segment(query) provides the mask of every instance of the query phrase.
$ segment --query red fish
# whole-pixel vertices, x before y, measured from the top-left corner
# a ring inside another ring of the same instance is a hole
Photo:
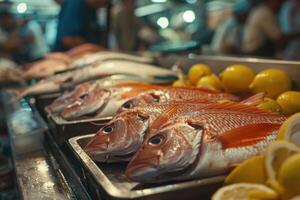
[[[145,84],[145,83],[133,82],[126,82],[114,85],[110,87],[104,87],[98,84],[94,89],[84,96],[84,98],[79,98],[71,104],[64,108],[60,114],[63,118],[68,120],[77,118],[85,115],[96,114],[97,117],[106,117],[114,115],[119,107],[127,100],[145,91],[160,88],[161,86]]]
[[[191,116],[196,115],[199,110],[201,111],[201,107],[208,105],[210,102],[206,99],[197,99],[193,100],[184,100],[167,102],[136,107],[118,114],[104,127],[100,129],[90,142],[86,145],[85,150],[92,158],[94,160],[100,162],[112,162],[129,161],[132,156],[138,149],[144,140],[145,134],[149,135],[156,130],[167,121],[179,116],[188,114]],[[249,104],[256,105],[262,101],[264,94],[258,94],[242,102],[245,104]]]
[[[197,115],[188,115],[170,120],[164,123],[157,131],[146,138],[141,147],[130,162],[126,170],[126,176],[131,180],[144,183],[149,182],[159,182],[175,180],[183,180],[207,177],[226,173],[233,166],[251,157],[261,153],[266,148],[269,143],[275,139],[278,129],[287,118],[276,113],[264,111],[252,106],[232,102],[230,103],[220,103],[210,104],[201,108]]]
[[[234,95],[226,93],[223,93],[207,89],[179,87],[168,87],[164,88],[148,91],[139,95],[139,96],[135,97],[124,103],[118,112],[122,112],[124,111],[141,105],[145,105],[153,103],[159,103],[174,100],[200,99],[206,99],[211,102],[214,102],[220,100],[241,101],[239,100],[241,99]]]

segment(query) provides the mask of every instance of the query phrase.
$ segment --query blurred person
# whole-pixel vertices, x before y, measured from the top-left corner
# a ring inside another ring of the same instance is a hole
[[[142,23],[139,18],[135,16],[134,11],[135,5],[135,1],[133,0],[122,0],[121,3],[121,7],[117,12],[114,18],[114,32],[116,37],[118,49],[120,50],[127,51],[132,51],[137,50],[140,44],[139,33],[142,27]]]
[[[239,0],[234,4],[233,11],[233,15],[226,20],[219,26],[217,28],[215,33],[211,44],[211,48],[212,52],[219,54],[237,54],[241,52],[242,50],[241,48],[242,44],[243,30],[246,20],[251,8],[251,3],[247,0]]]
[[[56,51],[65,51],[84,43],[92,43],[99,44],[101,40],[100,35],[100,29],[98,24],[97,13],[97,8],[104,6],[107,2],[107,0],[54,0],[61,5],[61,10],[58,18],[58,22],[56,42],[54,49]]]
[[[12,13],[11,13],[7,10],[1,10],[0,13],[0,56],[2,57],[6,57],[12,59],[13,59],[22,46],[22,39],[19,34],[19,30],[17,22],[15,18]]]
[[[282,48],[283,45],[294,38],[298,37],[299,33],[287,34],[283,33],[280,28],[279,23],[277,19],[277,15],[284,1],[285,0],[264,0],[260,5],[251,12],[245,26],[244,36],[243,43],[243,49],[246,55],[251,55],[256,56],[271,57],[275,56],[277,48]]]
[[[26,36],[27,40],[27,46],[26,50],[28,55],[29,61],[32,61],[37,60],[45,56],[49,51],[49,47],[43,34],[42,29],[39,23],[31,18],[32,17],[27,17],[24,21],[23,27],[24,26],[22,33]]]
[[[286,34],[291,34],[295,33],[300,32],[300,0],[287,0],[283,5],[281,10],[280,13],[280,24],[282,31]],[[299,55],[300,49],[300,37],[298,37],[288,43],[286,47],[282,50],[282,55],[284,59],[296,60],[300,60],[300,53]]]

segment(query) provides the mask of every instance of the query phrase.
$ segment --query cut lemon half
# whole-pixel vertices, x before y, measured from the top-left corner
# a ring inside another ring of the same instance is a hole
[[[245,161],[239,165],[227,176],[225,180],[225,184],[242,183],[259,183],[263,184],[266,182],[267,178],[264,165],[264,157],[262,156],[255,156]]]
[[[289,119],[285,121],[279,130],[279,132],[277,138],[279,140],[286,140],[291,142],[295,144],[300,147],[300,113],[297,113],[290,117]]]
[[[289,156],[300,152],[300,148],[296,146],[296,145],[287,141],[275,141],[266,149],[265,156],[265,162],[266,172],[269,180],[268,182],[273,184],[274,183],[275,183],[278,177],[278,172],[281,166],[284,162]]]
[[[270,199],[268,200],[278,199],[278,194],[272,189],[266,186],[259,184],[240,183],[238,184],[234,184],[227,186],[224,187],[220,189],[213,195],[212,200],[244,200],[263,199]]]

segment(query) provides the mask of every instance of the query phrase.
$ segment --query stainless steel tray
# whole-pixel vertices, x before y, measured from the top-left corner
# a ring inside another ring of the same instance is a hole
[[[62,145],[65,142],[70,138],[75,136],[88,134],[95,133],[110,120],[112,119],[112,117],[98,118],[92,118],[84,119],[69,121],[65,120],[59,116],[57,115],[51,114],[46,108],[47,116],[47,120],[51,133],[56,141],[58,145]]]
[[[147,184],[141,184],[129,181],[124,175],[125,168],[127,163],[106,164],[102,163],[95,163],[84,151],[82,147],[85,145],[94,134],[89,134],[91,135],[79,136],[69,139],[69,144],[71,149],[82,166],[81,173],[81,177],[88,191],[94,198],[105,199],[161,199],[190,199],[188,200],[197,199],[210,199],[212,194],[221,186],[225,176],[219,176],[198,180],[174,183],[169,183],[161,185]]]

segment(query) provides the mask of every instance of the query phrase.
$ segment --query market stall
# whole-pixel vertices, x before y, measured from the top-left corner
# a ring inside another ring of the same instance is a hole
[[[100,52],[86,55],[72,63],[81,63],[79,67],[75,65],[66,71],[56,74],[52,72],[47,76],[51,77],[20,90],[3,89],[1,93],[13,154],[14,167],[16,171],[17,183],[23,199],[178,199],[210,199],[215,192],[223,185],[225,179],[229,172],[229,167],[221,164],[219,169],[200,169],[200,175],[190,176],[188,172],[193,172],[196,161],[186,153],[187,162],[177,170],[168,172],[168,168],[156,177],[151,172],[151,166],[148,172],[135,172],[144,161],[132,161],[128,164],[133,155],[132,151],[133,146],[126,147],[130,144],[148,145],[137,140],[129,136],[138,130],[153,131],[154,136],[150,137],[149,143],[151,148],[161,143],[160,131],[166,129],[168,120],[172,120],[171,115],[164,115],[170,113],[174,114],[174,119],[183,120],[188,126],[182,133],[187,135],[200,134],[201,126],[190,119],[201,117],[200,111],[207,108],[207,98],[213,106],[225,104],[219,100],[229,99],[226,105],[230,107],[230,112],[234,112],[236,107],[231,105],[250,104],[234,115],[240,115],[241,124],[251,122],[251,118],[243,119],[244,114],[248,114],[254,109],[254,118],[266,117],[267,121],[262,122],[273,124],[268,129],[262,128],[255,129],[252,136],[241,137],[237,142],[247,141],[254,137],[255,141],[262,137],[256,133],[277,131],[291,113],[284,115],[278,114],[276,110],[267,111],[270,107],[257,108],[254,106],[262,103],[264,96],[272,93],[262,94],[257,91],[251,94],[224,93],[205,87],[198,88],[186,85],[175,87],[170,87],[179,75],[179,81],[185,81],[184,73],[189,71],[191,66],[201,63],[209,66],[213,73],[218,74],[237,64],[246,66],[258,74],[262,71],[267,69],[278,70],[287,73],[293,83],[293,87],[285,90],[297,90],[300,83],[299,62],[249,58],[196,56],[198,55],[180,56],[176,55],[147,57],[110,52]],[[266,147],[275,137],[263,135],[264,146],[258,147],[250,155],[242,151],[230,158],[237,159],[239,163],[263,152]],[[190,114],[194,109],[195,114],[184,118],[180,109],[188,109]],[[132,116],[129,112],[149,107],[150,108]],[[211,160],[212,165],[222,162],[222,158]],[[164,151],[165,146],[157,151],[167,155],[171,150]],[[117,145],[122,150],[114,150],[110,143]],[[120,106],[126,114],[116,114]],[[256,93],[255,101],[246,98]],[[114,130],[119,131],[115,137],[110,136]],[[177,72],[170,70],[173,65],[177,66]],[[159,114],[154,115],[146,112],[154,112],[155,108]],[[182,161],[175,159],[174,166]],[[135,97],[143,97],[141,101],[137,101]],[[149,122],[157,117],[155,124]],[[162,109],[155,104],[165,105]],[[129,123],[137,129],[130,129]],[[172,160],[164,162],[169,166]],[[127,142],[122,144],[124,135]],[[216,122],[221,123],[221,115]],[[121,120],[122,115],[128,117]],[[298,112],[295,107],[293,113]],[[159,133],[158,140],[155,133]],[[246,142],[241,146],[250,144]],[[132,158],[138,160],[139,156]],[[158,164],[158,169],[163,167]],[[247,79],[246,75],[241,79]],[[189,100],[187,94],[191,94]],[[232,139],[226,142],[236,141]],[[227,122],[226,116],[223,121]],[[278,88],[282,87],[276,83]],[[140,150],[139,155],[144,152]],[[202,175],[206,173],[211,175]]]

